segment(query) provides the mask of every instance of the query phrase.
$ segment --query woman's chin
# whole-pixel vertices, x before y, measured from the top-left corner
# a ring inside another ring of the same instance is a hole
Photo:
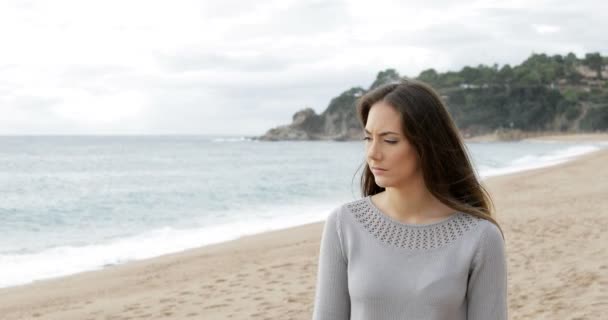
[[[375,179],[375,183],[380,187],[385,188],[387,187],[387,185],[386,181],[383,180],[385,179],[380,178],[382,179]]]

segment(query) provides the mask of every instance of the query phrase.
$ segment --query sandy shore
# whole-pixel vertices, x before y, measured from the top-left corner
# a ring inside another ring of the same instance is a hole
[[[570,142],[579,141],[589,142],[594,141],[592,142],[603,141],[608,142],[608,133],[591,133],[587,134],[583,134],[561,135],[550,135],[531,138],[524,140],[531,141],[566,141]]]
[[[17,319],[269,319],[311,319],[320,236],[322,231],[322,222],[288,229],[244,238],[229,242],[157,258],[18,287],[0,289],[0,318],[4,320]],[[608,311],[608,231],[608,149],[557,166],[488,179],[485,184],[493,195],[498,212],[497,217],[503,228],[507,241],[509,289],[509,311],[511,319],[601,319]]]
[[[506,133],[502,136],[496,133],[492,133],[484,135],[476,136],[464,139],[467,142],[488,142],[511,141],[516,141],[520,140],[527,141],[562,141],[575,142],[579,141],[584,142],[589,142],[608,141],[608,133],[590,133],[578,134],[574,133],[568,134],[561,134],[559,133],[553,134],[549,132],[538,133],[526,132],[516,132],[510,134]]]

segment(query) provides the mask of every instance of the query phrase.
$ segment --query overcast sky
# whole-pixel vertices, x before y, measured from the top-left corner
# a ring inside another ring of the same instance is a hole
[[[43,1],[3,0],[0,7],[0,134],[186,134],[259,135],[278,125],[290,123],[294,112],[309,106],[321,113],[332,98],[352,86],[369,87],[379,70],[394,68],[401,74],[412,77],[431,67],[439,71],[460,70],[464,65],[520,63],[532,53],[563,54],[573,52],[581,58],[587,51],[608,54],[608,1],[393,1],[377,0],[373,1],[235,0],[195,1],[63,0]]]

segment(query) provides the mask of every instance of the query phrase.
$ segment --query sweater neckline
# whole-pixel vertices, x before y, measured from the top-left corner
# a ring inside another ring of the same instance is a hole
[[[466,213],[461,212],[457,212],[442,220],[423,224],[410,224],[401,222],[394,219],[385,214],[375,206],[371,200],[371,195],[367,197],[348,203],[347,206],[355,219],[361,226],[365,230],[374,238],[389,246],[401,249],[412,250],[425,250],[439,248],[454,242],[461,238],[470,230],[477,226],[482,219]]]
[[[394,219],[385,214],[375,206],[371,200],[371,195],[367,197],[348,203],[347,206],[355,219],[361,226],[365,230],[374,238],[389,246],[401,249],[412,250],[424,250],[440,248],[456,241],[461,238],[469,231],[479,224],[482,219],[466,213],[461,212],[457,212],[442,220],[423,224],[410,224],[401,222]]]
[[[430,228],[439,226],[447,224],[451,221],[455,219],[459,216],[463,214],[462,212],[456,212],[445,218],[441,220],[433,222],[425,223],[406,223],[395,219],[391,217],[385,213],[376,206],[371,199],[371,194],[365,197],[366,202],[374,215],[378,216],[385,221],[397,226],[404,228],[411,228],[415,229],[426,228]]]

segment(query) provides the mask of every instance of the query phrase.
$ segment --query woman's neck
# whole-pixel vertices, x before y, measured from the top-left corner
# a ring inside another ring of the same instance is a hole
[[[423,183],[421,184],[411,184],[406,187],[395,188],[389,187],[383,192],[377,195],[374,202],[387,214],[400,221],[408,223],[425,223],[443,219],[451,214],[454,210],[446,206],[433,196]]]

